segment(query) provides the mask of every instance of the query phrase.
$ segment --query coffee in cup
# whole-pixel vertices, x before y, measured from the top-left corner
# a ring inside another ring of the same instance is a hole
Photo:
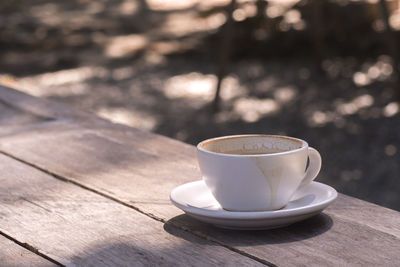
[[[215,198],[224,209],[232,211],[265,211],[276,210],[284,207],[298,189],[311,183],[319,173],[321,166],[321,157],[317,150],[308,146],[307,142],[297,138],[271,135],[235,135],[209,139],[201,142],[197,146],[197,152],[199,165],[205,183]]]

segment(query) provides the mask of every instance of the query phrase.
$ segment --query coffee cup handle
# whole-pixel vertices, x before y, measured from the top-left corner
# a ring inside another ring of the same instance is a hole
[[[308,151],[309,165],[307,169],[304,177],[301,183],[300,184],[299,188],[301,188],[310,184],[317,176],[320,171],[321,167],[321,163],[322,161],[319,152],[315,149],[309,146]]]

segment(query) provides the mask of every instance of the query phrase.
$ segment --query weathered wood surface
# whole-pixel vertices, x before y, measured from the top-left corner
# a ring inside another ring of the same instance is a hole
[[[74,110],[65,106],[42,99],[38,100],[37,98],[29,96],[20,92],[0,85],[0,136],[11,135],[20,132],[28,131],[32,129],[54,125],[55,129],[59,123],[73,122],[73,127],[80,127],[90,120],[90,125],[97,124],[104,124],[106,121],[84,112]]]
[[[249,265],[256,266],[262,264],[209,241],[204,240],[170,225],[166,225],[125,206],[72,184],[55,179],[49,175],[6,156],[0,154],[0,185],[0,209],[2,215],[0,219],[0,231],[5,231],[20,242],[29,244],[63,265],[94,266],[168,266],[205,265],[218,266],[222,265],[241,266]]]
[[[53,266],[57,266],[57,265],[41,257],[17,244],[1,235],[0,236],[0,266],[5,267],[26,267],[30,266],[35,267],[37,266],[42,267]]]
[[[16,90],[9,88],[0,85],[0,90],[1,94],[0,99],[1,104],[0,109],[5,107],[3,106],[8,106],[8,109],[13,109],[13,113],[26,116],[28,115],[46,119],[73,119],[73,120],[90,118],[93,119],[97,119],[91,115],[85,112],[80,111],[72,109],[68,107],[45,99],[41,99],[38,102],[38,98],[32,97],[25,94]],[[4,110],[2,109],[2,113]],[[3,113],[1,117],[3,117]]]
[[[86,188],[114,199],[140,211],[149,217],[166,222],[166,226],[171,225],[176,226],[230,248],[238,250],[253,256],[260,260],[286,266],[311,265],[318,266],[325,265],[377,265],[396,266],[400,261],[400,213],[343,195],[330,207],[323,214],[286,228],[268,231],[247,232],[220,230],[196,221],[184,215],[169,202],[169,193],[174,187],[186,182],[200,179],[200,174],[197,166],[194,147],[171,139],[119,125],[108,123],[88,116],[83,119],[75,117],[77,119],[56,119],[51,123],[43,124],[0,138],[0,151],[43,170],[54,174],[60,179],[69,180]]]

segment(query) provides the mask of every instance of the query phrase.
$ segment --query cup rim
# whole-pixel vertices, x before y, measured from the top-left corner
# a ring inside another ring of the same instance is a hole
[[[233,157],[240,157],[238,158],[247,157],[267,157],[288,154],[295,153],[302,150],[307,149],[309,146],[307,142],[301,139],[293,137],[280,135],[257,134],[243,134],[239,135],[233,135],[223,136],[211,138],[204,140],[197,144],[197,150],[207,153],[220,156]],[[203,148],[204,144],[214,141],[237,138],[241,138],[243,137],[268,137],[284,139],[288,139],[294,141],[300,142],[302,143],[301,147],[291,150],[279,152],[272,153],[254,154],[248,154],[244,155],[240,154],[232,154],[210,151]]]

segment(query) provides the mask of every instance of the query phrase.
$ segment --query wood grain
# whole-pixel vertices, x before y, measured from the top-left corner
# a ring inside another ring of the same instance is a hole
[[[226,265],[232,266],[243,265],[257,266],[262,264],[211,242],[194,236],[175,227],[170,228],[166,231],[162,223],[139,213],[134,210],[72,184],[60,181],[44,173],[0,154],[0,182],[1,186],[0,191],[0,230],[6,232],[21,242],[29,244],[62,264],[67,265],[75,264],[81,266],[162,266],[209,265],[213,266]]]
[[[6,135],[12,133],[23,130],[32,126],[33,125],[41,123],[49,120],[49,118],[36,115],[25,111],[8,103],[3,101],[0,98],[0,123],[3,127],[0,128],[0,136]]]
[[[373,266],[397,266],[400,261],[399,250],[400,252],[400,239],[389,232],[380,231],[369,227],[357,219],[347,220],[330,211],[345,200],[340,196],[336,203],[326,211],[319,215],[285,228],[266,231],[256,231],[252,232],[220,230],[206,225],[184,215],[173,217],[168,223],[190,228],[193,231],[199,232],[235,247],[239,247],[244,251],[261,258],[267,256],[270,261],[278,265],[291,266],[356,266],[360,265]],[[390,222],[398,224],[398,215]],[[347,202],[348,206],[353,203]],[[381,213],[376,212],[374,216]]]
[[[43,99],[38,100],[38,98],[34,97],[13,89],[0,85],[0,98],[2,103],[12,107],[19,110],[37,117],[55,119],[73,119],[75,120],[88,118],[93,116],[89,114],[82,111],[75,110],[63,105],[50,101]]]
[[[90,125],[98,124],[103,125],[109,123],[104,120],[84,112],[75,110],[60,104],[45,100],[36,98],[23,93],[0,85],[0,136],[4,136],[27,132],[41,127],[53,126],[55,128],[60,124],[65,124],[72,121],[75,127],[85,125],[88,121]]]
[[[19,125],[19,126],[27,124],[31,124],[39,122],[48,119],[48,118],[35,115],[28,112],[26,112],[20,109],[0,100],[0,124],[5,125]]]
[[[340,195],[337,201],[322,214],[311,219],[286,228],[276,230],[248,232],[221,230],[191,219],[169,203],[169,193],[175,187],[186,182],[197,180],[201,178],[197,165],[194,147],[171,139],[116,124],[100,122],[86,118],[84,122],[71,120],[62,123],[57,127],[53,124],[46,124],[28,131],[0,138],[0,151],[56,175],[114,199],[142,212],[149,217],[167,222],[164,228],[168,231],[177,227],[184,229],[204,238],[249,254],[259,259],[285,266],[315,266],[374,265],[397,266],[400,260],[400,217],[398,212],[346,196]]]
[[[10,240],[0,235],[0,266],[5,267],[23,267],[28,266],[36,267],[58,266],[45,259],[22,247]]]

